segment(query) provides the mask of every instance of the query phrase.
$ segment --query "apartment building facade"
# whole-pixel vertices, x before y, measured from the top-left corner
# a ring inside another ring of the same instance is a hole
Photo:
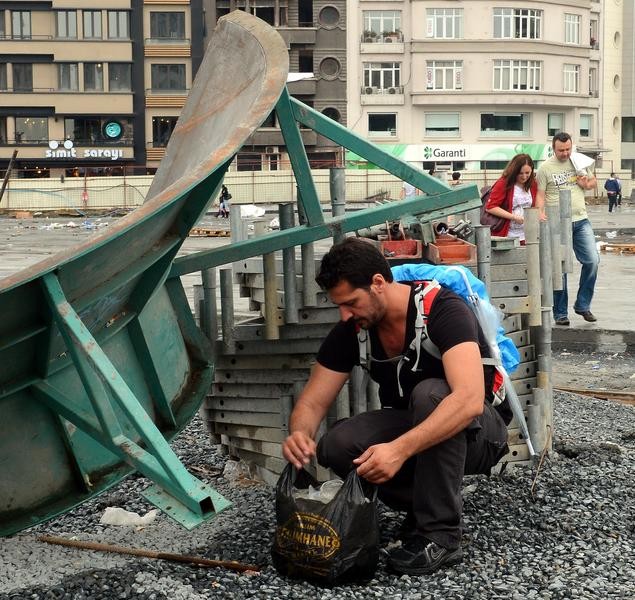
[[[616,34],[624,7],[620,0],[503,1],[393,0],[357,0],[349,4],[348,91],[350,128],[424,168],[451,169],[501,169],[514,154],[527,151],[536,161],[548,158],[552,135],[561,129],[571,133],[579,149],[601,161],[610,158],[620,168],[621,93],[618,86],[621,69],[621,36]],[[357,157],[349,155],[352,165]]]
[[[288,88],[291,95],[345,126],[347,119],[346,79],[347,75],[346,53],[347,33],[346,29],[347,13],[347,2],[343,0],[205,0],[204,7],[209,22],[208,31],[212,30],[218,18],[233,10],[244,10],[262,19],[277,29],[287,44],[290,62]],[[275,170],[290,167],[281,131],[273,112],[262,126],[248,141],[232,167],[238,170]],[[339,148],[329,140],[310,130],[302,129],[301,133],[310,163],[315,168],[326,167],[341,163],[342,159]]]
[[[18,150],[13,176],[32,177],[95,175],[121,172],[125,166],[128,173],[151,173],[158,165],[204,53],[204,26],[202,20],[202,0],[115,0],[89,5],[84,0],[0,1],[0,169],[6,168],[13,151]]]

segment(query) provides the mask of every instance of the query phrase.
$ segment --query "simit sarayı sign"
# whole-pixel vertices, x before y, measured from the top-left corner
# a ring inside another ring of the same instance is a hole
[[[77,150],[74,146],[72,140],[66,140],[61,144],[55,140],[51,140],[48,144],[49,148],[45,152],[45,158],[100,158],[104,159],[107,158],[114,161],[123,158],[123,149],[117,148],[86,148],[78,154]]]

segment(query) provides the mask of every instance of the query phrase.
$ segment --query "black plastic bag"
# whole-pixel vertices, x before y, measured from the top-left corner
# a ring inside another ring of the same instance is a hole
[[[350,581],[362,581],[371,579],[376,570],[379,554],[379,530],[377,512],[377,491],[375,486],[361,479],[353,468],[332,500],[327,503],[316,500],[294,497],[293,488],[306,489],[311,485],[315,487],[320,486],[305,470],[297,471],[290,463],[280,476],[276,491],[276,512],[277,528],[272,550],[272,557],[275,568],[283,575],[305,579],[328,585]]]

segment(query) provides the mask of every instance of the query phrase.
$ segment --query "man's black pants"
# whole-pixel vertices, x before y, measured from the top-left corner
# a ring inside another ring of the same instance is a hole
[[[455,549],[460,545],[462,530],[461,524],[462,506],[461,485],[464,474],[489,474],[491,469],[508,450],[506,425],[496,410],[486,402],[484,412],[459,434],[409,459],[391,480],[379,486],[379,498],[394,510],[410,511],[414,514],[418,531],[430,540],[446,548]],[[321,465],[331,468],[343,479],[354,466],[352,460],[361,455],[369,446],[392,441],[424,420],[450,391],[446,381],[439,379],[428,379],[418,384],[412,392],[409,409],[384,409],[372,411],[339,421],[322,437],[318,445],[317,458]]]

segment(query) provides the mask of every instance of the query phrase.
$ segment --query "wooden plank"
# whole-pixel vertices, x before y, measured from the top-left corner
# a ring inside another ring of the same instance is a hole
[[[191,229],[189,233],[189,237],[231,237],[231,232],[227,229],[214,228],[202,227],[196,227]]]
[[[631,254],[635,253],[635,244],[629,243],[613,243],[609,242],[602,245],[601,248],[601,252],[612,252],[620,254]]]

